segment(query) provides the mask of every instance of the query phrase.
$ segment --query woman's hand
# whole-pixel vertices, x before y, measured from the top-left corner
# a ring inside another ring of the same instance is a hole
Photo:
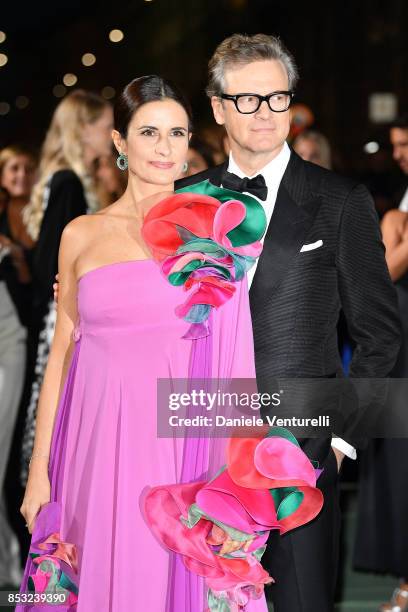
[[[25,494],[20,511],[25,519],[29,533],[32,534],[35,526],[35,520],[38,513],[44,505],[50,501],[50,482],[46,470],[37,468],[33,471],[30,467],[30,472],[25,492]]]

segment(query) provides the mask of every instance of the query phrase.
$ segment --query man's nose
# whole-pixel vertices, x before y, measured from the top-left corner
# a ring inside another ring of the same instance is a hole
[[[273,111],[271,111],[268,104],[266,100],[263,100],[259,108],[256,112],[256,116],[263,119],[268,119]]]

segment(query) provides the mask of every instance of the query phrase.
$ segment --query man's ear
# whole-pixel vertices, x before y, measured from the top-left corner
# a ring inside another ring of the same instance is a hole
[[[225,123],[225,118],[224,109],[222,101],[219,97],[215,96],[211,96],[211,104],[213,111],[214,116],[216,123],[220,125],[224,125]]]
[[[123,154],[127,155],[127,143],[126,141],[117,130],[113,130],[112,133],[112,139],[115,147],[118,153],[120,154],[125,153]]]

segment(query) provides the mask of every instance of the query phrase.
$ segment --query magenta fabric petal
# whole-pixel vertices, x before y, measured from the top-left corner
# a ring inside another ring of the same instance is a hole
[[[203,483],[196,483],[156,487],[150,490],[146,496],[144,506],[145,515],[154,534],[165,546],[182,555],[183,561],[188,569],[196,574],[205,577],[209,587],[220,591],[233,588],[241,583],[250,584],[264,584],[271,581],[269,575],[256,560],[250,557],[238,559],[225,559],[214,554],[207,542],[213,523],[201,518],[196,525],[190,529],[183,524],[180,519],[181,515],[187,516],[187,507],[194,502],[198,487],[202,487]]]
[[[257,531],[279,528],[273,499],[268,490],[258,490],[242,487],[233,482],[228,472],[226,470],[199,490],[196,497],[198,506],[208,515],[215,518],[219,521],[236,528],[246,533],[253,533]],[[253,548],[259,548],[259,544]]]
[[[192,323],[185,334],[181,337],[184,339],[192,339],[196,340],[204,338],[210,336],[211,332],[210,331],[210,327],[207,320],[199,323]]]
[[[61,518],[61,505],[57,502],[48,502],[42,506],[36,518],[35,524],[32,536],[31,551],[33,552],[44,553],[44,548],[39,548],[38,545],[42,543],[52,534],[59,531]],[[49,545],[47,550],[51,550],[55,546]]]
[[[248,245],[237,247],[231,247],[231,250],[235,253],[246,256],[257,257],[261,254],[263,247],[262,242],[257,241]]]
[[[191,529],[184,525],[180,519],[181,515],[187,518],[189,506],[194,503],[197,490],[205,483],[198,483],[153,487],[146,496],[144,504],[145,515],[154,534],[166,547],[187,557],[199,568],[198,574],[203,576],[216,575],[222,576],[222,572],[218,568],[218,560],[208,545],[206,539],[212,529],[212,525],[210,521],[201,520]]]
[[[316,486],[316,474],[314,468],[309,459],[302,450],[302,449],[286,439],[277,437],[267,437],[260,442],[255,449],[254,458],[254,464],[257,469],[262,475],[275,480],[280,480],[284,481],[293,478],[300,480],[312,487]]]
[[[242,222],[246,215],[246,208],[244,204],[237,200],[231,200],[222,204],[215,213],[213,224],[213,236],[215,241],[228,248],[232,247],[231,241],[229,239],[226,235],[227,233],[236,227]]]

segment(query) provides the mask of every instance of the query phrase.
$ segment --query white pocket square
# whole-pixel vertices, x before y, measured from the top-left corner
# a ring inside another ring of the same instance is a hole
[[[316,242],[308,244],[304,244],[301,249],[300,252],[304,252],[316,249],[322,246],[323,245],[323,241],[321,240],[316,241]]]

